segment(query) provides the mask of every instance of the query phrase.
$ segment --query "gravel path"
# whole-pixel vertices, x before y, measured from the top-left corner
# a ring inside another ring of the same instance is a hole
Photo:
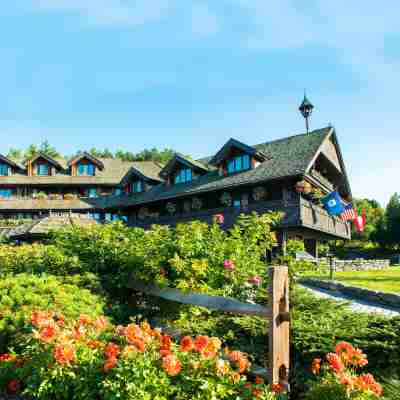
[[[342,301],[348,301],[350,302],[349,306],[353,311],[374,314],[380,314],[385,316],[390,317],[400,316],[400,312],[386,307],[378,306],[368,302],[359,300],[355,300],[349,297],[340,294],[336,294],[326,290],[318,288],[312,288],[301,285],[305,289],[310,292],[317,297],[322,298],[328,298],[333,300]]]

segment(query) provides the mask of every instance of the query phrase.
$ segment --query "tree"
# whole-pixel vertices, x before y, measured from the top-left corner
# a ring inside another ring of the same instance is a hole
[[[60,157],[60,155],[55,148],[49,144],[48,140],[45,140],[40,144],[39,149],[40,152],[48,156],[53,158],[58,157]]]
[[[14,160],[21,160],[23,157],[23,151],[20,149],[14,148],[10,148],[9,153],[8,151],[7,157]]]

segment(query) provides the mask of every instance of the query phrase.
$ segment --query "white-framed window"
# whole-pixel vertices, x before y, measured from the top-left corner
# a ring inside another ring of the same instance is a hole
[[[0,189],[0,198],[3,199],[9,199],[11,198],[13,194],[13,190],[11,189]]]
[[[88,197],[90,198],[94,198],[98,197],[97,190],[97,188],[90,188],[88,191]]]
[[[0,166],[0,176],[8,176],[9,174],[10,169],[8,165],[3,163],[1,163]]]
[[[77,169],[77,175],[80,176],[94,176],[95,174],[95,166],[92,164],[78,164]]]
[[[243,155],[237,156],[229,160],[228,161],[228,173],[233,173],[250,169],[250,157],[247,153]]]
[[[131,184],[131,192],[134,193],[138,193],[143,192],[143,183],[140,179],[139,181],[136,181]]]
[[[174,182],[175,184],[180,183],[184,183],[192,181],[193,177],[192,169],[188,168],[183,169],[179,170],[175,176]]]
[[[40,163],[38,164],[37,165],[37,175],[40,176],[46,176],[50,175],[50,168],[49,164],[45,163]]]

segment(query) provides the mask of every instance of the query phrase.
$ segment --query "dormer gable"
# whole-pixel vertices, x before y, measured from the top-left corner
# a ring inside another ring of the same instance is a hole
[[[0,156],[0,177],[3,176],[8,176],[12,175],[23,168],[18,164],[12,160],[5,156],[1,155]]]
[[[67,165],[70,169],[71,176],[96,176],[96,169],[100,170],[100,171],[104,169],[104,165],[102,161],[90,154],[90,153],[85,152],[70,160]]]
[[[262,162],[266,160],[267,156],[263,153],[250,146],[247,145],[235,139],[231,138],[211,159],[209,163],[219,168],[219,175],[225,175],[248,170],[255,168]]]
[[[121,186],[122,185],[126,194],[136,193],[140,193],[148,190],[154,186],[162,182],[160,175],[161,167],[158,163],[149,161],[145,161],[143,162],[138,162],[133,166],[130,169],[121,182]]]
[[[193,160],[191,158],[178,153],[176,153],[160,172],[160,176],[166,180],[168,185],[172,184],[187,183],[208,172],[209,168],[201,162]]]
[[[59,162],[53,158],[45,154],[41,153],[38,153],[25,162],[25,166],[26,164],[27,172],[28,176],[48,176],[55,175],[56,171],[62,170],[63,166]]]

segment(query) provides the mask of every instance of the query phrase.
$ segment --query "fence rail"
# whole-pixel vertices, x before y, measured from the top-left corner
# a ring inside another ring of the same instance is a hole
[[[269,319],[268,338],[268,360],[266,360],[266,366],[270,383],[279,383],[288,388],[289,372],[289,331],[290,327],[289,298],[289,288],[288,267],[284,266],[274,266],[269,269],[269,296],[267,308],[261,305],[242,302],[232,298],[219,296],[213,296],[190,292],[184,293],[177,289],[169,288],[160,288],[154,285],[150,285],[139,282],[133,279],[128,283],[128,287],[146,294],[181,303],[205,307],[210,309],[237,314],[262,316]]]

